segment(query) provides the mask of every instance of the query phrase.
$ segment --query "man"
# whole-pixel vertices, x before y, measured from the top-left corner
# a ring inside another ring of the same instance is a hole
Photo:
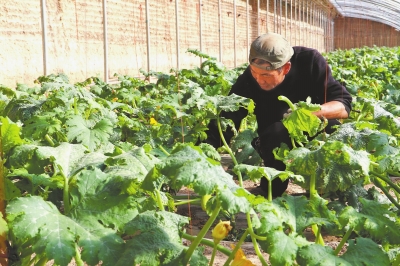
[[[288,112],[288,105],[284,102],[277,99],[281,95],[288,97],[294,104],[300,101],[306,101],[307,97],[311,97],[312,103],[321,104],[321,109],[313,114],[320,118],[325,117],[329,122],[325,132],[330,133],[334,130],[330,126],[339,124],[338,119],[347,118],[351,109],[352,97],[342,85],[332,77],[331,71],[322,55],[317,50],[299,46],[292,47],[287,40],[277,33],[267,33],[260,36],[252,43],[249,55],[249,66],[239,77],[229,92],[251,99],[255,102],[255,113],[257,120],[259,138],[253,140],[252,144],[260,154],[266,167],[270,167],[280,170],[285,170],[285,165],[280,160],[275,160],[272,152],[274,148],[279,147],[281,142],[291,145],[289,134],[281,121],[284,114]],[[207,142],[216,147],[222,146],[215,121],[212,121],[209,126]],[[238,129],[241,121],[247,114],[247,110],[243,108],[236,112],[222,113],[223,117],[233,120]],[[272,182],[273,197],[279,196],[287,189],[288,181],[283,182],[278,178]],[[264,177],[261,181],[261,187],[264,191],[268,191],[268,182]],[[228,129],[225,135],[228,143],[234,134]]]

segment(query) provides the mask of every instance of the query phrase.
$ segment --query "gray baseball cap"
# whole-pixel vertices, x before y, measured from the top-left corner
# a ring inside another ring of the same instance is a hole
[[[278,34],[274,33],[267,33],[261,35],[252,42],[249,55],[249,60],[250,64],[256,67],[267,70],[271,70],[276,69],[281,67],[290,60],[294,52],[293,48],[287,40],[282,36]],[[271,64],[271,67],[261,66],[251,61],[256,58],[263,59]]]

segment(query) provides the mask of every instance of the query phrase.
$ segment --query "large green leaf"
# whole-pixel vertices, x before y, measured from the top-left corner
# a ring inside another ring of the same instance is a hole
[[[319,265],[328,266],[352,266],[354,265],[335,255],[331,247],[326,246],[322,246],[318,244],[311,244],[311,245],[301,248],[298,254],[297,259],[297,263],[302,266],[321,266]]]
[[[11,149],[16,146],[24,143],[25,142],[21,139],[20,132],[20,126],[14,123],[8,118],[0,117],[1,127],[0,125],[1,133],[1,137],[2,151],[4,154],[8,154]]]
[[[141,265],[145,266],[162,265],[180,265],[179,260],[186,247],[181,244],[181,239],[180,235],[185,224],[189,222],[188,218],[172,213],[163,211],[159,212],[149,211],[140,214],[125,226],[125,233],[131,237],[128,241],[124,252],[115,265],[119,266],[130,265]],[[203,264],[206,261],[203,255]]]
[[[121,176],[127,178],[134,178],[139,182],[143,181],[144,178],[159,160],[155,157],[149,154],[146,154],[143,148],[136,147],[126,152],[115,156],[111,156],[105,160],[105,164],[107,167],[104,171],[110,175]]]
[[[60,166],[65,176],[69,177],[84,167],[91,165],[96,165],[104,161],[106,157],[105,155],[98,153],[88,153],[87,148],[80,144],[61,143],[59,146],[55,147],[30,145],[22,145],[17,147],[10,157],[8,164],[10,168],[24,168],[28,169],[29,173],[40,174],[45,172],[45,167],[54,164]]]
[[[233,177],[224,171],[220,163],[209,158],[202,152],[200,148],[190,144],[183,144],[174,149],[169,156],[164,159],[151,170],[143,182],[142,188],[151,191],[155,190],[155,185],[159,186],[164,181],[164,177],[167,177],[172,188],[179,190],[183,186],[192,186],[195,192],[202,196],[207,195],[216,194],[221,202],[222,208],[234,214],[240,211],[244,212],[249,211],[249,202],[243,197],[237,196],[236,191],[241,188],[233,181]]]
[[[339,141],[327,141],[319,148],[315,150],[310,150],[306,148],[297,148],[291,151],[284,160],[288,170],[305,177],[306,183],[301,185],[308,190],[311,176],[316,173],[316,188],[325,191],[335,191],[339,190],[343,191],[362,180],[365,184],[369,182],[368,174],[370,162],[367,151],[356,151]]]
[[[233,138],[231,142],[231,148],[235,156],[238,163],[245,163],[251,165],[260,165],[262,160],[257,151],[252,147],[251,142],[256,136],[257,138],[257,133],[249,129],[246,129],[246,130],[239,132],[238,135]]]
[[[98,121],[86,120],[82,117],[77,115],[74,116],[66,122],[68,129],[67,135],[68,139],[72,141],[76,139],[80,143],[86,146],[89,150],[94,151],[98,148],[103,144],[107,143],[113,131],[113,125],[110,120],[106,119],[102,119]]]
[[[144,196],[137,195],[134,197],[128,194],[124,193],[125,188],[125,184],[124,180],[118,177],[113,177],[100,171],[96,168],[93,170],[83,170],[71,181],[70,185],[71,207],[69,215],[74,219],[88,226],[98,223],[106,227],[120,230],[124,224],[134,218],[139,212],[142,207],[141,203],[145,200]]]
[[[83,226],[67,216],[62,215],[52,203],[44,201],[42,198],[34,196],[16,198],[7,205],[7,218],[10,230],[14,237],[16,246],[20,247],[18,252],[22,252],[30,259],[33,254],[44,256],[49,260],[54,260],[55,264],[68,266],[75,254],[76,256],[77,247],[82,247],[82,259],[90,265],[97,265],[99,261],[103,261],[103,265],[115,265],[115,261],[119,258],[123,245],[123,241],[113,230],[98,226],[93,224],[87,227]],[[21,246],[27,246],[33,245],[31,250],[24,250]]]
[[[367,238],[359,237],[353,240],[349,240],[349,245],[346,250],[345,254],[340,257],[349,262],[354,266],[366,266],[387,265],[391,265],[388,255],[386,254],[378,244]]]
[[[362,198],[358,198],[362,206],[361,210],[358,212],[352,207],[347,207],[339,214],[339,220],[342,224],[350,227],[360,235],[367,235],[376,241],[393,244],[400,244],[400,221],[396,219],[395,214],[389,211],[389,204],[382,204],[374,200],[370,200]]]
[[[29,136],[36,140],[40,140],[46,136],[46,134],[52,135],[56,133],[61,131],[62,123],[60,120],[53,116],[49,115],[45,116],[35,116],[25,122],[25,126],[23,128],[23,133],[25,136]]]

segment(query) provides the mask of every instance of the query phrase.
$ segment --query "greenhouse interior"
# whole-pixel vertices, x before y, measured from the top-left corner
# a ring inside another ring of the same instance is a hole
[[[240,265],[343,265],[400,266],[400,0],[22,0],[3,0],[0,5],[0,56],[2,72],[0,79],[0,265],[28,266],[33,265],[173,266]]]

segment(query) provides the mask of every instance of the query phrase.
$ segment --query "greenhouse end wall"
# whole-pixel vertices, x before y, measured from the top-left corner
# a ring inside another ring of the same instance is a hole
[[[187,49],[196,49],[216,58],[229,68],[235,67],[247,62],[249,45],[259,34],[269,31],[280,33],[289,39],[292,45],[302,45],[316,48],[322,52],[333,49],[333,33],[331,17],[322,6],[312,1],[295,0],[289,1],[247,0],[211,0],[207,1],[195,0],[159,0],[155,1],[137,0],[42,0],[38,1],[18,0],[3,0],[1,4],[0,37],[1,84],[12,87],[19,83],[31,85],[41,75],[64,73],[74,82],[82,81],[88,77],[97,76],[104,80],[113,79],[114,73],[132,76],[142,76],[141,69],[163,72],[169,72],[171,68],[191,68],[200,64],[200,58],[188,53]]]
[[[334,20],[335,26],[334,45],[335,49],[349,49],[359,47],[367,46],[371,47],[376,46],[382,46],[391,47],[400,46],[400,32],[392,27],[381,23],[369,20],[354,18],[347,18],[339,17]]]

